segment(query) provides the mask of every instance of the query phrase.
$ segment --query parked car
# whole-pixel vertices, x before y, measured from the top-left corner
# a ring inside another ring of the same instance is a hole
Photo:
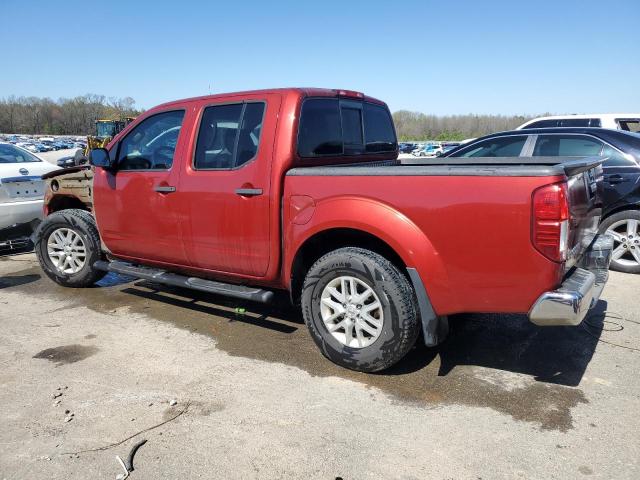
[[[640,113],[621,113],[617,114],[598,114],[576,115],[567,115],[540,117],[528,121],[516,128],[516,130],[534,128],[574,127],[595,127],[636,132],[640,132]]]
[[[567,156],[571,157],[598,156],[606,157],[604,163],[603,220],[599,229],[614,237],[615,247],[611,264],[612,269],[629,273],[640,273],[640,135],[623,131],[598,128],[556,128],[552,129],[531,129],[502,132],[486,136],[452,151],[444,156],[469,158],[481,156],[502,157],[548,157]]]
[[[437,345],[446,335],[446,315],[472,311],[523,312],[537,325],[578,325],[599,296],[607,277],[612,240],[596,232],[601,207],[602,171],[599,159],[521,164],[484,159],[486,165],[450,165],[412,167],[397,164],[397,143],[391,115],[385,103],[357,92],[319,89],[279,89],[216,95],[172,102],[147,110],[103,148],[90,152],[93,166],[92,205],[61,195],[62,179],[92,171],[81,166],[48,178],[46,217],[36,233],[36,253],[45,274],[63,286],[88,288],[110,271],[172,285],[258,302],[270,302],[274,290],[287,290],[295,303],[299,302],[310,334],[325,356],[346,368],[369,372],[383,370],[400,360],[413,346],[421,330],[426,345]],[[461,227],[474,235],[471,249],[468,235],[451,235]]]
[[[417,149],[412,152],[413,156],[424,157],[435,157],[442,153],[443,149],[442,145],[432,144],[428,144],[422,148]]]
[[[59,168],[41,160],[26,150],[8,143],[0,143],[0,254],[4,254],[29,247],[30,242],[29,237],[42,217],[43,207],[44,182],[40,176]]]
[[[416,145],[412,143],[400,143],[399,146],[399,153],[411,153],[416,147]]]

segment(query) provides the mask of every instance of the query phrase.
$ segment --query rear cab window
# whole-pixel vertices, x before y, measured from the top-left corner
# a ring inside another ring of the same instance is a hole
[[[330,98],[309,98],[304,101],[301,109],[297,149],[299,157],[306,158],[336,156],[345,156],[396,152],[398,147],[396,135],[391,116],[388,110],[385,106],[365,101]]]

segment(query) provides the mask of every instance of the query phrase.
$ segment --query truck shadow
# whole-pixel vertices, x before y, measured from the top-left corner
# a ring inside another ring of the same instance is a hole
[[[607,301],[600,300],[585,320],[583,324],[577,327],[539,327],[529,322],[525,315],[469,314],[450,317],[450,334],[444,343],[435,349],[430,349],[440,357],[439,376],[447,376],[458,366],[466,365],[483,367],[527,375],[540,382],[569,386],[578,386],[593,356],[602,330],[607,308]],[[424,367],[426,348],[418,346],[404,361],[386,374],[402,375]]]
[[[448,377],[458,366],[474,366],[527,375],[539,382],[568,386],[578,386],[594,354],[607,309],[607,303],[601,300],[588,316],[589,331],[582,327],[538,327],[529,322],[525,315],[473,314],[457,315],[450,318],[450,334],[443,344],[435,348],[424,348],[420,338],[413,350],[397,365],[378,375],[385,376],[407,376],[438,364],[437,376]],[[266,330],[295,337],[290,339],[289,348],[307,350],[299,345],[304,341],[311,349],[315,347],[308,335],[299,310],[290,306],[286,294],[277,295],[273,304],[265,305],[220,297],[205,293],[160,285],[145,280],[126,285],[121,291],[127,294],[205,315],[197,318],[189,315],[188,326],[207,331],[215,317],[227,320],[228,325],[235,322],[260,329],[255,333],[257,342],[268,342],[264,348],[256,349],[254,341],[246,342],[246,335],[252,333],[245,331],[242,342],[233,342],[233,332],[221,343],[221,347],[239,355],[254,357],[257,350],[264,352],[263,359],[287,358],[304,369],[308,362],[292,354],[268,354],[269,337],[257,332]],[[279,344],[276,350],[283,347]]]

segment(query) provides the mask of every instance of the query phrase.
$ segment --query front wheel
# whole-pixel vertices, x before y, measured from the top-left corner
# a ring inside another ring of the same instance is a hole
[[[336,364],[361,372],[374,372],[388,368],[403,358],[414,345],[420,330],[413,289],[407,278],[390,262],[379,254],[359,248],[348,247],[333,251],[320,258],[310,269],[303,284],[302,305],[303,315],[312,337],[325,356]]]
[[[600,232],[608,234],[612,236],[614,240],[614,248],[610,268],[620,272],[640,274],[640,212],[631,210],[617,213],[607,218],[601,223]]]
[[[94,219],[90,213],[80,209],[69,209],[54,213],[49,216],[41,223],[36,232],[36,242],[35,249],[40,265],[47,276],[61,285],[71,287],[89,287],[105,276],[105,272],[96,270],[93,266],[95,262],[101,259],[101,249],[99,235]]]

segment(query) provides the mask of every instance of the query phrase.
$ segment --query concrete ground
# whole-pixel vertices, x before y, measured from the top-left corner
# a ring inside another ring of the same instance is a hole
[[[133,479],[279,479],[594,479],[640,479],[640,308],[638,302],[640,277],[613,273],[597,311],[581,328],[536,328],[517,315],[463,315],[452,319],[449,339],[438,349],[415,348],[396,368],[379,375],[360,374],[336,367],[319,354],[297,312],[280,303],[268,308],[112,276],[93,289],[76,290],[61,288],[44,276],[32,254],[0,258],[0,479],[114,478],[122,471],[114,456],[125,457],[137,440],[148,439],[135,456]]]

